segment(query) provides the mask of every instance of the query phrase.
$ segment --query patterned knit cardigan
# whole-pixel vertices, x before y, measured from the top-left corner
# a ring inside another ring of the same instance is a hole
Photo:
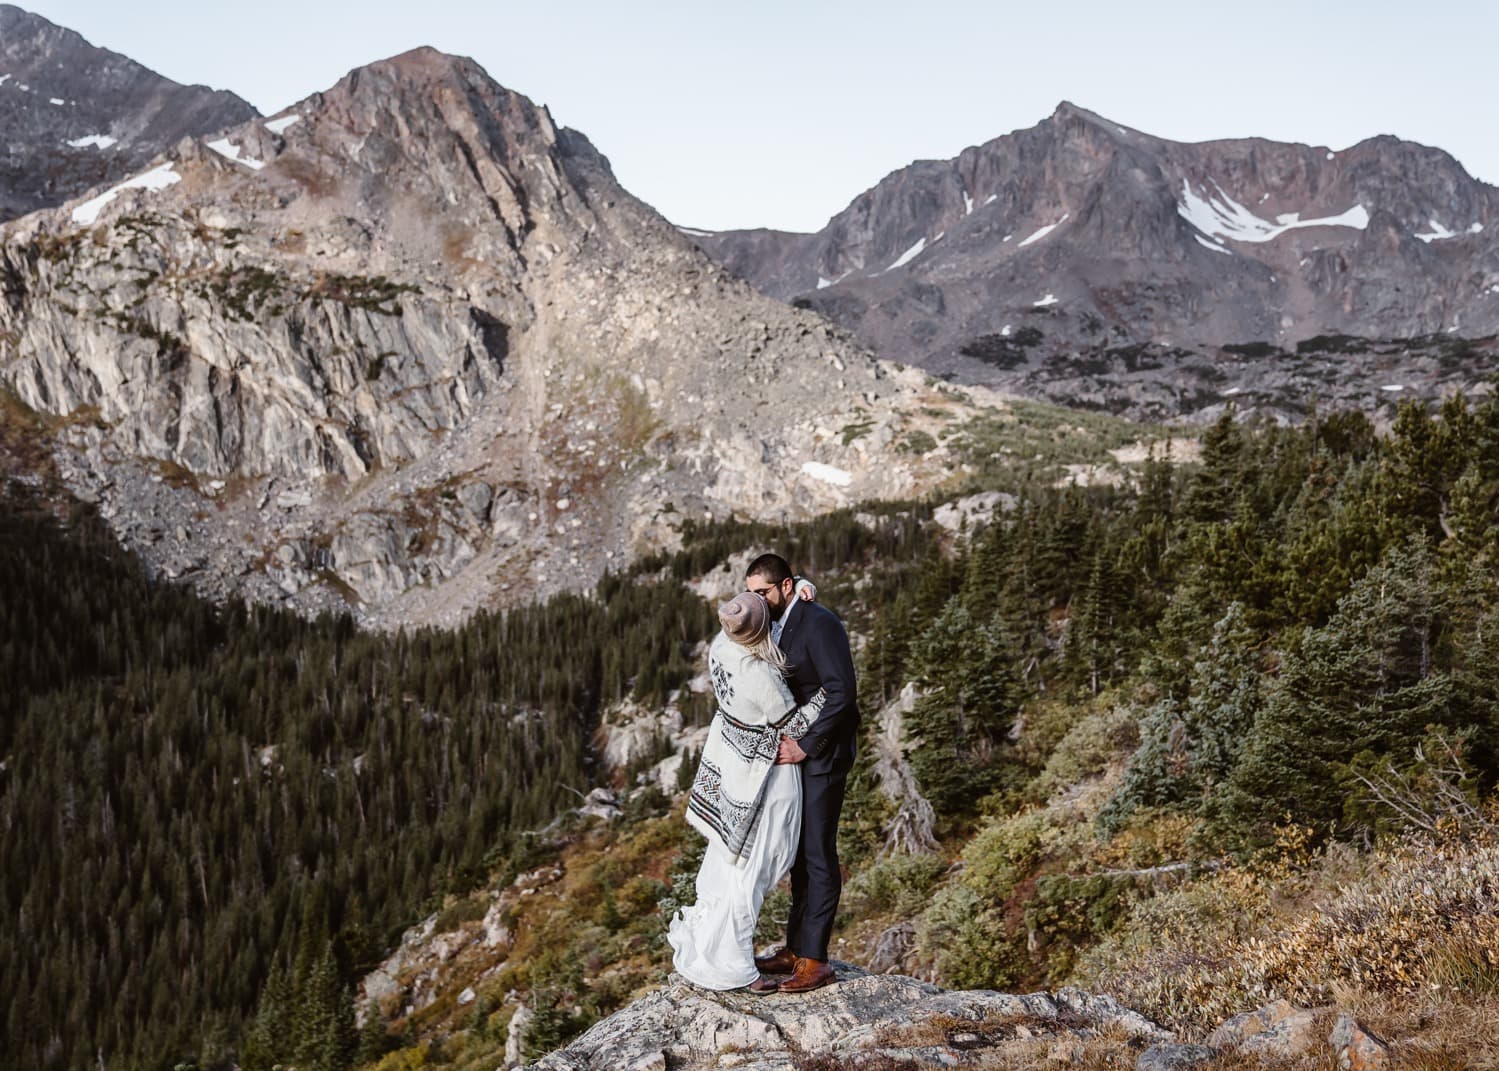
[[[720,632],[709,649],[710,678],[718,703],[689,798],[687,821],[707,837],[718,840],[736,858],[745,855],[752,843],[763,794],[782,736],[798,739],[811,727],[826,701],[821,691],[799,709],[778,669],[755,656]]]

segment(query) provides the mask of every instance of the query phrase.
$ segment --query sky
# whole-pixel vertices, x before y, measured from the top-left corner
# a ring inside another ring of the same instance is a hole
[[[267,115],[333,83],[350,69],[424,44],[475,58],[500,83],[548,106],[557,123],[582,131],[609,158],[621,183],[679,225],[715,230],[753,226],[812,232],[890,172],[918,159],[941,159],[1046,118],[1063,99],[1150,134],[1182,142],[1254,136],[1341,149],[1377,134],[1391,134],[1448,150],[1477,178],[1499,185],[1499,124],[1493,114],[1499,5],[1491,0],[1301,0],[1252,3],[957,0],[756,0],[752,2],[587,0],[476,3],[457,0],[267,0],[233,5],[192,0],[23,0],[20,5],[176,80],[233,90]]]

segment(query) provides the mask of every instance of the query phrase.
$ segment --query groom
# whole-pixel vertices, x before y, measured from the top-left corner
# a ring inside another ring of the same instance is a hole
[[[781,992],[807,992],[837,980],[829,961],[828,945],[842,886],[835,840],[848,777],[854,761],[859,723],[854,669],[847,633],[838,617],[819,604],[796,598],[794,577],[784,557],[765,553],[751,562],[746,571],[746,589],[765,598],[772,613],[771,635],[790,664],[787,681],[798,705],[806,703],[820,688],[826,693],[825,703],[810,730],[798,741],[782,737],[777,762],[800,764],[803,795],[802,821],[799,844],[791,872],[792,899],[785,946],[769,957],[756,957],[755,964],[765,974],[791,974],[779,987]]]

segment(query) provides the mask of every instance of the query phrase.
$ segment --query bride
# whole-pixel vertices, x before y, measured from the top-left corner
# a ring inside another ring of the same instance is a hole
[[[792,868],[801,821],[801,776],[795,764],[775,764],[781,736],[799,739],[815,721],[826,697],[820,692],[798,709],[784,679],[787,662],[770,637],[770,610],[763,596],[746,591],[718,608],[722,629],[708,650],[710,675],[718,705],[691,791],[686,820],[709,839],[696,881],[697,903],[677,913],[667,931],[676,971],[689,981],[715,991],[747,987],[756,992],[773,992],[779,983],[761,975],[754,965],[754,933],[764,897]],[[816,590],[807,582],[797,590],[803,599],[813,598]]]

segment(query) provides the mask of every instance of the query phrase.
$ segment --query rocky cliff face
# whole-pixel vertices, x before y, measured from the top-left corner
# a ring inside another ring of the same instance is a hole
[[[0,5],[0,222],[58,204],[101,184],[119,181],[140,170],[144,164],[185,137],[203,135],[253,118],[257,113],[251,105],[231,93],[174,83],[122,55],[92,46],[78,34],[11,5]]]
[[[814,235],[736,231],[695,237],[703,248],[768,294],[825,312],[887,358],[914,362],[937,373],[1146,416],[1164,415],[1144,402],[1153,385],[1175,395],[1170,408],[1192,414],[1211,404],[1196,398],[1198,385],[1212,393],[1259,383],[1294,399],[1295,389],[1261,364],[1244,383],[1172,381],[1182,354],[1219,362],[1224,347],[1260,343],[1258,361],[1325,336],[1422,341],[1428,353],[1445,341],[1491,337],[1499,328],[1499,190],[1473,180],[1447,153],[1388,137],[1373,138],[1344,151],[1250,139],[1180,145],[1133,130],[1066,103],[1040,124],[969,149],[950,161],[922,161],[884,178]],[[1140,388],[1085,369],[1079,382],[1078,360],[1120,365],[1131,352],[1163,366]],[[1484,359],[1448,354],[1448,374],[1429,384],[1431,394],[1482,380]],[[1323,402],[1343,396],[1329,384]]]
[[[761,296],[717,268],[675,229],[621,188],[584,135],[556,127],[546,110],[495,83],[475,63],[423,49],[363,69],[268,121],[251,121],[210,140],[187,140],[129,180],[0,228],[0,376],[26,405],[56,418],[59,468],[154,565],[218,595],[234,590],[315,609],[352,602],[370,623],[453,622],[475,609],[587,583],[614,557],[669,544],[686,517],[799,515],[867,497],[911,495],[948,476],[941,461],[883,452],[893,434],[963,402],[936,396],[921,376],[879,364],[828,322]]]

